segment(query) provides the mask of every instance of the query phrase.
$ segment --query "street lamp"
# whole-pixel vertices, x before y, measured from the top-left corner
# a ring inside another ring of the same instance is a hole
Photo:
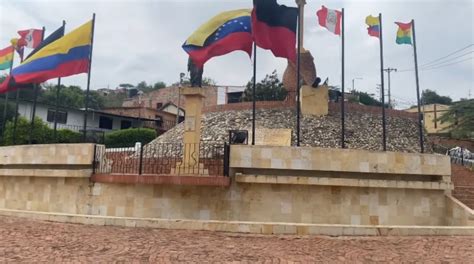
[[[352,80],[352,92],[355,92],[355,86],[354,83],[355,85],[355,80],[361,80],[364,78],[358,77],[354,78]]]

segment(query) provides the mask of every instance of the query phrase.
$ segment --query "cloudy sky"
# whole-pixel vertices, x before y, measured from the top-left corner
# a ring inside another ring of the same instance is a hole
[[[395,38],[397,27],[393,21],[407,22],[415,18],[419,61],[420,69],[420,88],[436,90],[440,94],[450,96],[454,99],[467,98],[469,93],[474,97],[474,29],[473,0],[429,0],[327,1],[307,0],[305,15],[304,47],[313,53],[319,77],[328,77],[332,85],[341,86],[341,43],[339,38],[317,24],[316,12],[323,4],[332,9],[346,8],[346,89],[350,89],[355,78],[355,89],[378,94],[376,87],[380,82],[379,40],[366,34],[365,16],[383,14],[384,52],[384,66],[399,69],[391,77],[392,99],[399,108],[415,104],[416,100],[413,49],[408,45],[396,45]],[[57,28],[66,20],[66,32],[86,22],[96,13],[96,32],[94,42],[91,88],[115,87],[121,83],[137,83],[143,80],[149,83],[163,81],[168,84],[178,81],[180,72],[187,72],[187,55],[180,46],[194,30],[213,16],[223,11],[251,7],[252,0],[93,0],[29,0],[0,0],[0,47],[7,46],[11,38],[16,36],[16,30],[46,27],[46,36]],[[225,56],[214,58],[205,65],[204,75],[213,79],[220,85],[245,85],[252,75],[252,62],[244,52],[235,52]],[[261,79],[275,69],[282,74],[286,67],[286,60],[273,57],[270,52],[258,49],[257,78]],[[86,86],[86,74],[65,78],[63,83]],[[279,3],[294,6],[294,0],[279,0]],[[439,59],[463,48],[467,48],[444,59]]]

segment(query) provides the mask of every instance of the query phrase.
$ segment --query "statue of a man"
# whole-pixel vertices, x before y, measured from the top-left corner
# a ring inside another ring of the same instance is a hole
[[[202,87],[202,82],[203,68],[200,68],[195,65],[190,56],[188,59],[188,72],[190,72],[190,79],[191,87]]]

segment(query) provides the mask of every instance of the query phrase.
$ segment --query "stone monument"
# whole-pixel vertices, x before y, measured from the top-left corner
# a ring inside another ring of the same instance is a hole
[[[316,68],[314,62],[314,58],[310,52],[304,48],[303,41],[304,24],[301,20],[299,31],[300,30],[301,40],[300,59],[301,61],[300,65],[301,85],[300,95],[301,111],[303,114],[314,115],[327,115],[328,111],[328,86],[319,86],[320,79],[317,76]],[[296,98],[297,84],[297,66],[288,60],[288,64],[283,76],[283,84],[290,94],[292,99]],[[300,7],[300,14],[299,19],[303,19],[304,10],[305,0],[296,0],[296,2]]]
[[[200,166],[199,156],[201,132],[201,121],[203,100],[204,96],[204,88],[195,88],[185,87],[181,89],[181,94],[184,95],[186,103],[185,114],[184,128],[183,143],[184,147],[183,156],[183,161],[177,164],[176,169],[180,174],[186,174],[190,175],[195,174],[202,173],[202,168],[198,167]]]

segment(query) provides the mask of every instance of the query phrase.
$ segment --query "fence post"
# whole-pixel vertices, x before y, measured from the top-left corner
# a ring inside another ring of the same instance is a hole
[[[226,142],[224,142],[224,161],[223,159],[224,167],[224,176],[229,176],[229,163],[230,157],[229,159],[230,151],[230,145]]]
[[[461,165],[464,166],[464,158],[463,151],[463,147],[461,147]]]
[[[144,147],[142,143],[140,146],[140,150],[139,165],[139,175],[143,174],[142,173],[143,165],[143,147]]]
[[[97,152],[97,145],[95,144],[94,143],[93,159],[92,164],[92,168],[93,172],[91,173],[95,174],[96,172],[96,160],[97,156],[96,158]]]

